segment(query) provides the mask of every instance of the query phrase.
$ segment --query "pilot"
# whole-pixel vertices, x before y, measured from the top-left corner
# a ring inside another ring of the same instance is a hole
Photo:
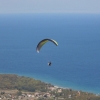
[[[48,66],[51,66],[51,62],[48,62]]]

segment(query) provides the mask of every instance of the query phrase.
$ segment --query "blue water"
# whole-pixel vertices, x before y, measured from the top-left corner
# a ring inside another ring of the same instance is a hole
[[[100,15],[96,14],[1,14],[0,17],[0,73],[10,73],[27,76],[32,77],[51,84],[63,87],[75,89],[73,90],[79,90],[96,93],[100,93]],[[54,39],[58,42],[59,46],[56,46],[49,42],[42,48],[39,54],[36,51],[36,47],[39,41],[45,38],[49,38]],[[49,68],[47,64],[49,60],[50,61],[52,62],[52,66],[50,67]]]

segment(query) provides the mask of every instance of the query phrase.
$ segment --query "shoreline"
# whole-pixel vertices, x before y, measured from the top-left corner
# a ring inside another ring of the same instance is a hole
[[[70,89],[76,91],[80,91],[88,93],[92,93],[98,95],[100,95],[100,93],[98,93],[98,92],[85,89],[77,89],[79,88],[75,89],[77,88],[72,86],[71,88],[71,86],[69,87],[64,86],[56,84],[55,82],[49,82],[39,78],[40,77],[34,77],[32,74],[32,76],[27,74],[26,76],[26,74],[22,74],[10,73],[0,73],[1,74],[10,74],[15,75],[28,77],[32,78],[36,80],[39,80],[45,83],[53,85],[55,87],[65,89]]]
[[[63,88],[63,89],[71,89],[76,91],[82,91],[82,92],[93,93],[93,94],[100,94],[98,91],[94,91],[90,89],[90,90],[86,88],[83,87],[83,88],[80,87],[76,87],[77,86],[69,85],[70,83],[68,83],[68,86],[65,86],[62,84],[56,81],[52,81],[52,82],[50,82],[51,80],[47,80],[42,78],[38,76],[38,77],[35,75],[34,77],[33,75],[23,75],[27,77],[31,77],[31,78],[34,78],[35,80],[39,80],[46,83],[45,83],[52,84],[53,86],[56,86],[60,88]],[[58,83],[58,84],[57,84]],[[84,89],[83,88],[84,88]]]

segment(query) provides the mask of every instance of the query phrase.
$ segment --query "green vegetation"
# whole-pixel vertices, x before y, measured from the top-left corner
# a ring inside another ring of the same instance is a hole
[[[38,80],[36,80],[32,78],[21,76],[9,74],[0,74],[0,90],[1,92],[0,97],[3,98],[8,96],[7,93],[8,90],[13,94],[14,92],[11,92],[11,91],[15,91],[15,94],[13,95],[16,95],[16,96],[12,96],[14,97],[18,99],[20,96],[22,96],[20,97],[24,99],[20,99],[22,100],[26,100],[25,98],[29,99],[29,98],[33,99],[34,97],[34,100],[100,100],[100,95],[95,95],[97,94],[90,93],[79,91],[75,91],[71,89],[65,89],[53,86],[53,85],[42,82]],[[31,96],[29,97],[28,96],[28,95],[30,91]],[[10,93],[10,97],[11,99],[12,95]],[[33,94],[34,96],[33,98],[32,96]]]
[[[0,74],[0,89],[15,89],[20,90],[29,91],[33,92],[38,91],[44,92],[47,91],[47,87],[49,86],[53,86],[49,84],[46,84],[46,83],[39,81],[41,80],[36,80],[32,78],[21,76],[9,74]]]

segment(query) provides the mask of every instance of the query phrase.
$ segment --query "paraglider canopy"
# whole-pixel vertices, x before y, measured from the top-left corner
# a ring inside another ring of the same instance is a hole
[[[51,39],[44,39],[42,40],[38,43],[38,44],[36,48],[36,51],[39,53],[42,46],[49,41],[53,43],[57,46],[58,44],[55,40]]]

